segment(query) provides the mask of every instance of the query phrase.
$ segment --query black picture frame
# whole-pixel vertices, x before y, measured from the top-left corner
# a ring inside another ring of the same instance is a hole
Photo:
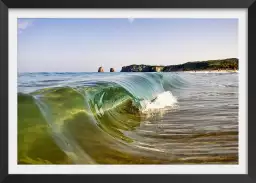
[[[256,139],[256,134],[254,130],[256,126],[255,122],[256,96],[255,98],[256,89],[254,79],[256,71],[252,70],[256,67],[255,49],[256,51],[256,29],[254,25],[256,21],[254,19],[256,12],[256,5],[255,0],[216,0],[212,1],[200,0],[173,0],[169,1],[163,0],[159,0],[155,1],[151,0],[142,0],[138,1],[134,0],[125,1],[115,0],[111,0],[107,1],[101,0],[88,1],[84,0],[74,0],[70,1],[58,0],[33,0],[1,0],[0,3],[0,59],[0,107],[1,111],[0,120],[0,182],[6,183],[13,182],[24,182],[28,183],[41,182],[54,182],[61,181],[62,183],[67,182],[103,182],[101,181],[118,182],[122,181],[129,182],[167,182],[171,181],[178,182],[193,182],[197,183],[214,182],[229,182],[236,183],[240,182],[247,183],[256,181],[256,151],[255,144],[253,140]],[[11,65],[8,66],[8,9],[11,8],[244,8],[248,9],[248,74],[248,109],[247,107],[248,115],[248,174],[234,175],[165,175],[14,175],[8,173],[8,111],[8,84],[8,69]],[[249,93],[249,83],[251,83],[250,94]]]

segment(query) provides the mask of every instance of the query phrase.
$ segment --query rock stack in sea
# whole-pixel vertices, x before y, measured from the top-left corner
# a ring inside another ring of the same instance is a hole
[[[114,68],[110,68],[110,72],[115,72]]]
[[[103,67],[99,67],[98,72],[104,72]]]

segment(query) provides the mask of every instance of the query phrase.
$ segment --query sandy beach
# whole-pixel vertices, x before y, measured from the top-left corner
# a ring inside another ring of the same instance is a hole
[[[182,72],[195,73],[228,73],[233,72],[237,73],[240,71],[236,70],[203,70],[201,71],[184,71]]]

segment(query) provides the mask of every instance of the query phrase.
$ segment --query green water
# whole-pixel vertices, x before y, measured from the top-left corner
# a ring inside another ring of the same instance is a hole
[[[62,74],[50,74],[46,73],[33,80],[35,74],[25,74],[20,77],[20,91],[18,95],[18,164],[173,164],[196,163],[238,163],[238,136],[237,75],[211,75],[207,74],[203,76],[195,75],[163,75],[155,73],[141,75],[137,74],[125,76],[116,74],[106,76],[94,74],[80,74],[76,75]],[[152,108],[149,112],[144,112],[145,107]],[[69,82],[63,80],[63,76],[70,78]],[[226,78],[230,78],[229,83],[224,82]],[[206,79],[213,81],[211,86]]]

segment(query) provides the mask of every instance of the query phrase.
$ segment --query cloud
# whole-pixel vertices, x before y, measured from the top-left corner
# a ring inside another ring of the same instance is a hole
[[[132,24],[134,20],[134,18],[128,18],[128,21]]]
[[[34,20],[32,19],[18,19],[18,32],[19,34],[23,32],[23,31],[29,27],[31,27],[33,24]]]

